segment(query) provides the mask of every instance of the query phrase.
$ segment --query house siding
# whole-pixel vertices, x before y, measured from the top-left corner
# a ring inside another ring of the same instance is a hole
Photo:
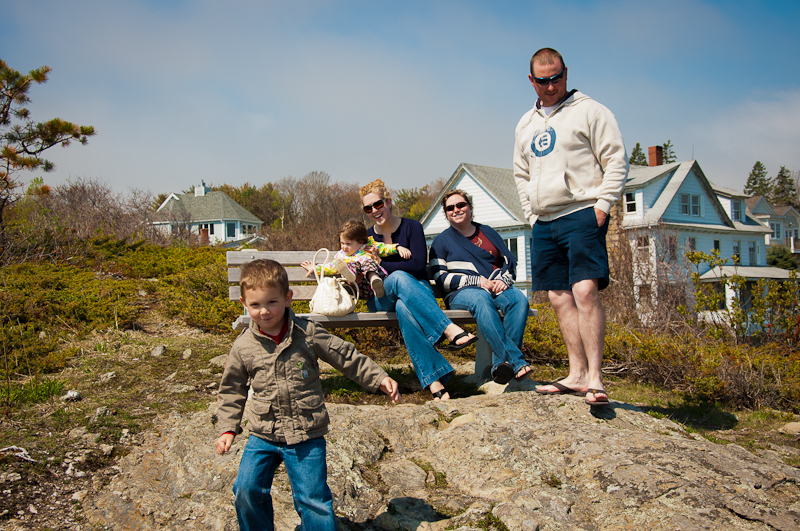
[[[663,217],[664,221],[714,225],[724,224],[722,219],[714,208],[705,188],[700,183],[693,171],[687,176],[665,211]],[[700,196],[700,216],[687,215],[682,212],[682,195]]]

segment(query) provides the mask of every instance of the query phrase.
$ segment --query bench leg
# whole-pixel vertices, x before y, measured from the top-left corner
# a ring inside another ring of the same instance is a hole
[[[478,338],[476,345],[475,367],[474,374],[466,380],[479,386],[488,381],[492,380],[491,376],[492,362],[492,350],[482,333],[477,329],[475,334]]]

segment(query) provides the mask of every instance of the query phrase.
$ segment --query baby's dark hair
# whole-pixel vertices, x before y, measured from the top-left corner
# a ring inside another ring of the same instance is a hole
[[[257,259],[243,265],[240,270],[240,287],[241,297],[244,298],[245,290],[250,289],[278,288],[282,294],[285,298],[289,291],[289,286],[288,275],[284,267],[276,261],[265,259]]]
[[[338,234],[339,239],[343,238],[354,241],[361,244],[367,243],[369,237],[368,234],[367,229],[363,222],[356,220],[349,220],[343,225]]]

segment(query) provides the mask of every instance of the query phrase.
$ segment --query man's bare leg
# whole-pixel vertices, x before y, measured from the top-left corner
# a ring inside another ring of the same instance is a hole
[[[560,381],[561,384],[576,391],[586,393],[588,389],[587,377],[588,367],[581,336],[580,323],[580,314],[571,290],[552,290],[547,293],[556,315],[568,355],[570,372],[568,376]],[[558,391],[554,386],[541,386],[536,389],[547,392],[554,392]]]
[[[587,372],[584,381],[587,389],[603,390],[602,364],[605,330],[605,314],[600,300],[597,279],[591,279],[578,282],[573,285],[572,293],[579,317],[579,330]],[[592,402],[598,398],[607,399],[606,395],[597,393],[597,395],[587,394],[587,398]]]

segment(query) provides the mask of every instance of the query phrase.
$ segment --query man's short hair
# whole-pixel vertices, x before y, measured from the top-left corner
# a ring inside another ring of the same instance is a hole
[[[257,259],[243,265],[240,270],[240,287],[241,297],[244,298],[245,289],[258,289],[275,288],[279,289],[284,297],[289,294],[289,284],[288,275],[284,267],[274,260],[262,259]]]
[[[534,62],[541,65],[548,64],[555,64],[557,58],[564,68],[565,64],[562,55],[554,49],[550,48],[542,48],[533,55],[530,62],[530,66],[531,76],[535,77],[534,72]]]

